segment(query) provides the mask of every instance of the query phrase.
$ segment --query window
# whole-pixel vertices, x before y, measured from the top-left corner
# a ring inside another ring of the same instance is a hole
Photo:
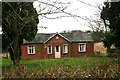
[[[86,50],[86,44],[84,43],[80,43],[79,46],[79,50],[78,48],[79,52],[85,52]]]
[[[47,50],[48,54],[52,54],[52,46],[48,46],[48,50],[47,48],[48,52]]]
[[[35,54],[35,47],[33,46],[28,46],[28,54]]]
[[[54,47],[56,48],[56,52],[59,52],[59,46]]]
[[[63,45],[63,53],[68,53],[68,45]]]

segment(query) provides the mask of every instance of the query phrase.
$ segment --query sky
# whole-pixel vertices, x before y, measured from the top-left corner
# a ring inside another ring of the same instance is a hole
[[[38,33],[53,33],[66,31],[77,30],[83,30],[81,31],[91,30],[91,29],[88,24],[85,20],[79,18],[78,21],[72,17],[64,17],[66,18],[54,19],[49,19],[43,18],[39,18],[38,29]],[[93,7],[92,6],[96,6],[96,4],[101,3],[102,3],[107,0],[80,0],[80,1],[81,1],[85,2],[83,3],[80,2],[79,1],[79,0],[57,0],[53,0],[51,1],[56,1],[61,2],[59,1],[66,3],[64,2],[69,2],[71,3],[66,10],[68,12],[72,11],[72,14],[76,14],[82,17],[88,17],[88,18],[90,17],[97,18],[93,15],[96,13],[96,9],[97,8]],[[33,3],[35,8],[38,9],[39,9],[38,4],[38,2],[35,2]],[[39,0],[42,1],[50,1],[48,0]],[[91,6],[88,5],[86,5],[88,4],[93,5]],[[44,5],[40,6],[42,7],[46,6]],[[52,16],[57,16],[55,15],[49,15]],[[46,28],[41,28],[43,27],[48,27]],[[86,3],[88,3],[86,4],[83,4]],[[1,27],[0,30],[1,32]],[[79,10],[76,10],[77,9]]]
[[[79,20],[78,18],[79,22],[75,19],[72,17],[64,17],[66,18],[56,19],[49,19],[43,18],[41,19],[40,17],[38,27],[38,33],[53,33],[67,31],[76,30],[80,30],[84,31],[88,30],[92,30],[89,26],[87,22],[84,20],[79,18]],[[84,3],[79,2],[78,0],[63,0],[64,3],[64,1],[68,2],[66,1],[73,3],[71,4],[70,4],[67,10],[69,13],[69,11],[73,11],[73,14],[76,14],[82,17],[89,17],[87,18],[91,17],[95,18],[97,17],[93,14],[95,14],[97,10],[96,11],[96,7],[92,7],[97,5],[96,4],[100,3],[100,4],[104,2],[105,1],[107,0],[79,0],[84,2]],[[37,2],[35,2],[34,5],[37,9]],[[44,27],[48,27],[46,28],[42,28],[42,26]],[[61,0],[56,0],[59,1],[63,1]],[[86,3],[88,3],[86,4],[83,4]],[[91,4],[89,5],[86,5],[89,4]],[[78,9],[80,10],[75,10]],[[91,7],[90,5],[92,5]],[[53,16],[52,14],[51,16]]]

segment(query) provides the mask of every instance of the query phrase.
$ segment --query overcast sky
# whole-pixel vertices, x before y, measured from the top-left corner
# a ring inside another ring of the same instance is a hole
[[[91,29],[88,25],[88,24],[85,20],[81,19],[79,19],[79,22],[75,20],[75,19],[71,17],[72,18],[68,17],[70,18],[53,19],[48,19],[44,18],[39,20],[38,29],[38,33],[50,33],[61,32],[67,30],[83,30],[81,31],[91,30]],[[94,14],[96,13],[96,8],[85,4],[80,2],[76,0],[55,0],[53,1],[58,1],[58,2],[62,1],[63,2],[70,2],[73,4],[70,4],[67,10],[68,12],[70,11],[74,11],[72,12],[82,17],[90,17],[90,16],[95,18]],[[102,3],[107,0],[79,0],[91,5],[96,6],[96,4],[101,3]],[[34,4],[34,5],[36,8],[38,4],[37,3],[36,1]],[[45,30],[45,28],[41,28],[40,26],[47,27]],[[47,0],[39,0],[42,1],[49,1]],[[80,10],[75,10],[78,8]]]
[[[38,28],[38,30],[39,28],[38,33],[50,33],[61,32],[65,30],[81,30],[83,31],[90,30],[92,29],[88,26],[88,22],[87,24],[86,21],[82,19],[79,19],[79,22],[75,20],[75,19],[71,17],[71,18],[54,19],[45,19],[47,18],[40,19],[38,26],[39,26]],[[68,1],[68,2],[70,1],[72,3],[68,8],[67,10],[70,11],[74,11],[72,12],[76,14],[77,12],[79,16],[83,17],[87,16],[85,17],[90,17],[90,16],[95,18],[96,8],[85,4],[77,1],[78,0],[63,0],[63,3],[64,1]],[[101,3],[102,3],[107,0],[79,0],[91,5],[96,6],[96,4]],[[40,26],[49,27],[45,29],[40,27]],[[75,9],[79,8],[79,11],[75,10]],[[33,5],[36,5],[37,7],[37,2]],[[62,1],[62,0],[56,0],[58,1]]]

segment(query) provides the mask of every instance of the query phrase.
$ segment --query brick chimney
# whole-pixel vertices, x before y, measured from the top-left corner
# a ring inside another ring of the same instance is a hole
[[[91,34],[91,30],[86,30],[85,32],[89,34]]]

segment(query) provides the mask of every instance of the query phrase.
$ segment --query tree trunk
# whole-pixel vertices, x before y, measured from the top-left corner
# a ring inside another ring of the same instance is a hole
[[[18,34],[16,37],[15,35],[14,42],[14,64],[15,66],[19,66],[20,64],[21,51],[20,44],[19,46],[20,42],[19,44],[20,40]]]
[[[21,46],[20,40],[21,40],[18,35],[15,35],[13,41],[13,42],[10,48],[11,48],[10,51],[11,58],[13,62],[13,65],[14,63],[15,67],[18,67],[20,64],[21,54],[22,53],[21,50],[20,44]]]

